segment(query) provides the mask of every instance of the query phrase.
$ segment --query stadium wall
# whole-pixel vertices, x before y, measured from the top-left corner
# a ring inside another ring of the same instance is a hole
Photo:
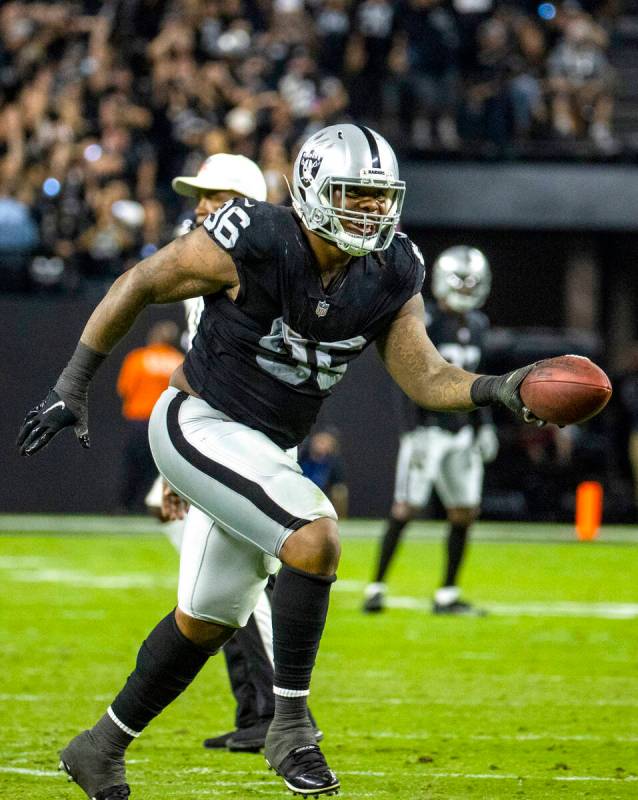
[[[638,166],[622,165],[502,163],[454,163],[412,162],[403,166],[401,176],[408,186],[402,220],[405,226],[422,226],[471,227],[487,229],[510,228],[525,230],[638,231]]]

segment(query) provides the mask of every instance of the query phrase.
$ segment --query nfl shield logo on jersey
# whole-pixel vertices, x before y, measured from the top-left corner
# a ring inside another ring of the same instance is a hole
[[[329,309],[330,304],[322,300],[319,300],[316,307],[315,312],[318,317],[325,317]]]

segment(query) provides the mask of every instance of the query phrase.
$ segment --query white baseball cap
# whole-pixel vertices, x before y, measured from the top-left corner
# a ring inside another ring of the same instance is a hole
[[[206,159],[195,177],[179,176],[173,179],[172,188],[180,195],[196,197],[199,191],[219,191],[223,190],[234,191],[244,196],[261,201],[265,201],[267,196],[267,187],[265,179],[257,164],[245,156],[221,153],[210,156]]]

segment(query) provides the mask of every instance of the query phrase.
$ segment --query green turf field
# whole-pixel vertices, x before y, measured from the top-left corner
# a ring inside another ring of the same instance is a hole
[[[342,781],[342,797],[381,800],[466,800],[470,798],[638,798],[638,537],[630,530],[603,531],[603,541],[587,544],[572,542],[569,528],[482,525],[479,529],[463,582],[467,595],[493,612],[484,619],[436,618],[429,614],[427,600],[439,577],[441,524],[415,525],[390,578],[393,606],[383,614],[372,618],[360,613],[361,591],[369,573],[379,523],[345,523],[343,558],[312,688],[311,705],[325,734],[323,749]],[[1,654],[0,798],[11,800],[80,800],[82,793],[56,772],[56,750],[102,713],[130,670],[141,638],[173,605],[177,557],[168,542],[145,520],[0,518]],[[274,798],[288,796],[279,780],[265,769],[262,756],[205,752],[200,740],[232,727],[233,706],[222,659],[212,659],[193,685],[130,748],[128,773],[134,800],[164,800]]]

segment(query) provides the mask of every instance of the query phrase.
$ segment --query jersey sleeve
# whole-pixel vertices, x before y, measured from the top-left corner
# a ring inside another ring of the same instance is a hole
[[[400,240],[403,247],[404,254],[401,260],[401,280],[406,288],[406,300],[411,298],[415,294],[422,292],[425,278],[425,262],[422,254],[419,248],[413,241],[403,234],[400,234]]]
[[[237,198],[224,205],[204,221],[203,226],[212,240],[232,257],[239,275],[241,288],[239,301],[249,284],[256,284],[259,289],[272,294],[276,291],[278,283],[277,269],[279,248],[279,240],[277,236],[277,224],[281,209],[268,203],[242,198]]]

